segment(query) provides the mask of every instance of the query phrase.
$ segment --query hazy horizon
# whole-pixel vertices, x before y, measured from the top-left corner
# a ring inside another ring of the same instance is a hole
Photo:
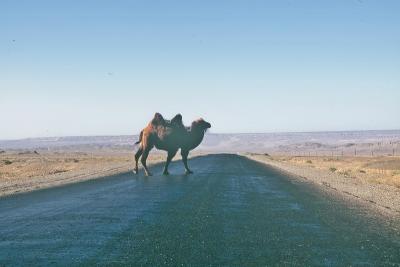
[[[400,129],[400,33],[400,1],[236,1],[120,1],[116,3],[105,1],[59,1],[41,0],[32,2],[16,0],[0,2],[0,70],[3,75],[0,81],[1,94],[0,103],[0,140],[12,140],[31,137],[132,135],[139,133],[157,111],[169,118],[180,112],[186,125],[201,116],[212,124],[211,133],[265,133]]]
[[[252,135],[285,134],[301,134],[308,133],[312,134],[327,133],[345,133],[368,132],[400,132],[400,129],[370,129],[368,130],[343,130],[321,131],[297,131],[275,132],[219,132],[207,131],[206,135],[207,134],[224,135]],[[98,134],[88,135],[72,135],[50,136],[46,136],[26,137],[14,139],[12,138],[4,139],[0,139],[0,141],[15,141],[29,139],[35,139],[58,138],[68,138],[81,137],[85,138],[96,137],[107,137],[138,136],[140,132],[135,133],[127,134],[118,134],[102,135]]]

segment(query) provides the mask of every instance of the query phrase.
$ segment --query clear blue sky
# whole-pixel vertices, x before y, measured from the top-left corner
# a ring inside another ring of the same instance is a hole
[[[1,0],[0,6],[0,139],[66,135],[100,135],[137,134],[157,110],[167,118],[181,112],[187,125],[200,115],[213,124],[212,132],[255,132],[378,129],[400,129],[400,1],[369,0],[263,1],[170,1],[98,1],[40,1]]]

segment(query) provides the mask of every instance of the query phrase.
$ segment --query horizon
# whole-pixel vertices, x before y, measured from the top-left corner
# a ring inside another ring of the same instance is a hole
[[[297,131],[275,132],[213,132],[207,131],[206,135],[209,134],[214,135],[212,134],[219,135],[250,135],[255,134],[253,135],[272,134],[304,134],[308,133],[312,134],[325,133],[341,133],[364,132],[400,132],[400,129],[372,129],[368,130],[344,130],[322,131]],[[104,135],[76,135],[54,136],[47,136],[27,137],[15,139],[0,139],[0,142],[15,141],[19,141],[33,139],[58,138],[69,138],[82,137],[86,138],[95,137],[120,137],[124,136],[127,137],[134,136],[138,136],[139,133],[135,134],[126,134]]]
[[[0,70],[5,76],[0,81],[1,94],[0,103],[0,140],[16,140],[30,138],[72,136],[101,136],[130,135],[140,131],[158,110],[168,119],[181,112],[185,124],[192,119],[203,117],[212,124],[211,133],[266,133],[356,131],[400,129],[400,75],[400,33],[400,1],[336,1],[332,2],[310,1],[204,1],[198,2],[176,1],[121,1],[117,3],[90,0],[84,2],[43,0],[27,2],[17,0],[0,2],[0,55],[2,62]]]

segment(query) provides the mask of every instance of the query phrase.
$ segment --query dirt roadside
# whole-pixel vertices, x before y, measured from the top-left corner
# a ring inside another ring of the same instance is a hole
[[[294,163],[289,160],[282,160],[282,158],[259,154],[247,153],[243,155],[251,159],[268,165],[307,181],[327,189],[355,198],[364,202],[368,205],[373,206],[396,216],[400,216],[400,190],[398,187],[385,184],[373,183],[371,181],[354,176],[349,176],[342,173],[329,171],[321,168],[317,168]]]
[[[44,152],[31,152],[8,152],[0,155],[0,197],[41,189],[72,183],[79,182],[133,170],[133,153],[96,153],[70,152],[66,153]],[[159,154],[154,154],[149,157],[148,162],[150,166],[163,161],[163,155]]]

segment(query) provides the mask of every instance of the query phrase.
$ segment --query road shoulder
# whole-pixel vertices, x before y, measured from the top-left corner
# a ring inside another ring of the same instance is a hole
[[[45,153],[11,153],[3,154],[0,160],[12,162],[8,165],[0,164],[0,197],[4,197],[17,194],[69,184],[81,182],[126,172],[132,171],[134,163],[132,154],[103,153],[60,153],[49,152]],[[161,154],[155,154],[148,158],[148,164],[151,166],[162,162],[163,158]]]
[[[298,166],[285,162],[274,160],[274,158],[266,155],[258,154],[244,154],[242,155],[248,158],[260,162],[291,175],[301,181],[306,181],[327,190],[336,192],[342,195],[348,196],[352,199],[360,201],[374,209],[394,217],[400,217],[400,190],[397,188],[392,186],[380,184],[372,184],[359,179],[346,177],[335,173],[331,173],[317,169],[312,169],[300,166]]]

